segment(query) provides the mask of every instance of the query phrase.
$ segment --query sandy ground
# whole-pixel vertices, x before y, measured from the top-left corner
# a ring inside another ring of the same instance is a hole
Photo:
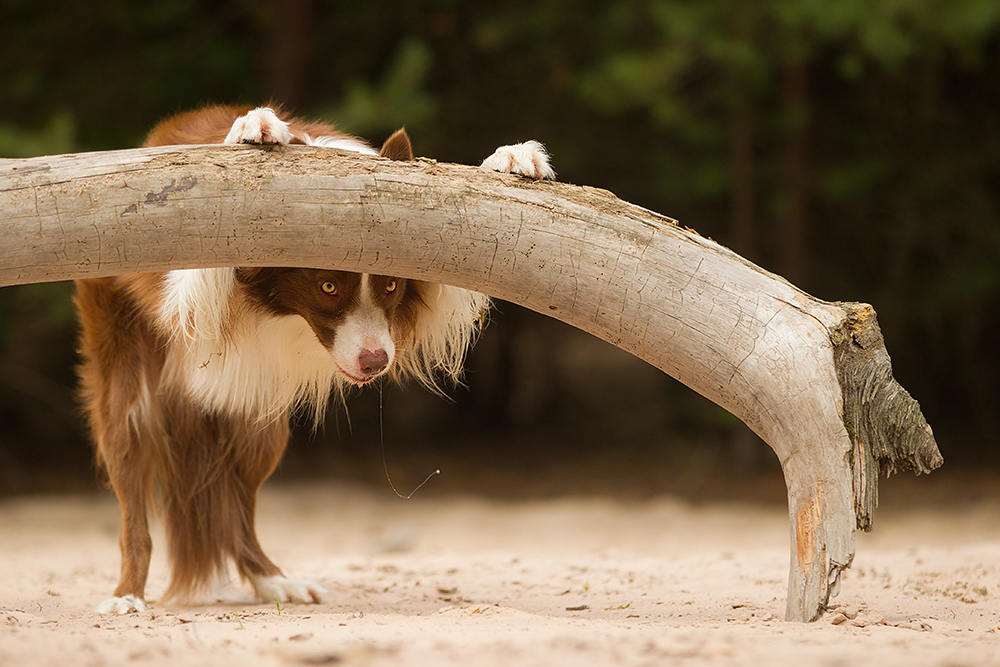
[[[407,666],[490,665],[1000,665],[1000,507],[995,499],[979,499],[941,507],[881,509],[875,534],[859,536],[857,557],[834,604],[845,606],[844,615],[829,613],[813,625],[783,622],[788,556],[788,523],[780,505],[693,504],[670,497],[631,502],[606,498],[500,501],[465,496],[400,500],[386,490],[342,484],[270,487],[262,496],[259,528],[263,545],[289,576],[319,580],[330,592],[327,603],[316,605],[262,605],[234,602],[180,608],[155,603],[167,580],[162,550],[156,551],[148,593],[151,611],[119,617],[99,616],[91,610],[114,589],[117,573],[117,509],[110,495],[20,497],[0,501],[0,665],[250,665],[343,664]]]

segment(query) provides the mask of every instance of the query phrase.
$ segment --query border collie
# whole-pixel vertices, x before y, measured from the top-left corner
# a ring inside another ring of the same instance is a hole
[[[325,591],[315,582],[286,578],[263,551],[254,532],[256,492],[278,464],[288,443],[290,414],[298,408],[311,409],[318,423],[331,394],[384,376],[409,377],[436,388],[439,375],[456,380],[489,301],[487,296],[464,289],[397,277],[308,268],[259,268],[231,267],[129,275],[76,281],[76,300],[81,326],[81,391],[100,461],[118,498],[122,518],[120,579],[113,596],[98,605],[99,613],[142,611],[152,546],[146,512],[157,500],[167,533],[171,579],[164,599],[186,600],[218,583],[232,563],[262,601],[320,602]],[[402,129],[391,136],[378,153],[362,141],[321,123],[279,118],[273,109],[218,106],[173,116],[153,129],[144,146],[217,143],[301,144],[342,149],[399,160],[412,160],[410,140]],[[544,149],[537,141],[499,148],[481,167],[536,178],[555,178]]]

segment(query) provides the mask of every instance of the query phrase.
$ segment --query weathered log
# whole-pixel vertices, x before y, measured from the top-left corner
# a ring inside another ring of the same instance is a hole
[[[822,302],[670,219],[620,200],[605,191],[559,183],[538,182],[425,160],[404,164],[331,150],[300,147],[207,146],[129,150],[0,162],[0,212],[5,236],[0,244],[0,285],[189,267],[269,265],[323,267],[445,282],[512,301],[581,328],[639,356],[738,416],[777,452],[786,479],[792,539],[787,619],[805,621],[819,617],[855,553],[855,528],[870,529],[879,472],[903,467],[926,473],[943,463],[934,438],[915,401],[896,382],[870,305]]]

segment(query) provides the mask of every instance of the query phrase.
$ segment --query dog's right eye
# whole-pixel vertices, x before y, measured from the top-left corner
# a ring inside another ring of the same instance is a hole
[[[321,288],[323,292],[329,295],[336,295],[337,291],[337,287],[335,283],[328,281],[321,283]]]

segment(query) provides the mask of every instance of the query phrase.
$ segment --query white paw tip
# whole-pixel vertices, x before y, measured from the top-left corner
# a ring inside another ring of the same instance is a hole
[[[147,609],[146,603],[140,598],[138,598],[133,595],[127,595],[122,597],[114,597],[106,599],[98,605],[96,611],[101,614],[106,614],[113,613],[122,615],[144,611]]]
[[[550,157],[544,146],[539,141],[532,140],[522,143],[498,147],[496,151],[481,164],[481,168],[485,170],[516,174],[538,179],[555,179],[556,175],[550,164]]]
[[[291,140],[291,134],[288,123],[281,121],[270,107],[261,107],[251,111],[237,119],[223,142],[229,144],[249,143],[254,144],[288,144]]]
[[[307,580],[299,580],[289,579],[282,576],[250,578],[260,600],[266,603],[274,602],[321,603],[328,591],[319,583]]]

